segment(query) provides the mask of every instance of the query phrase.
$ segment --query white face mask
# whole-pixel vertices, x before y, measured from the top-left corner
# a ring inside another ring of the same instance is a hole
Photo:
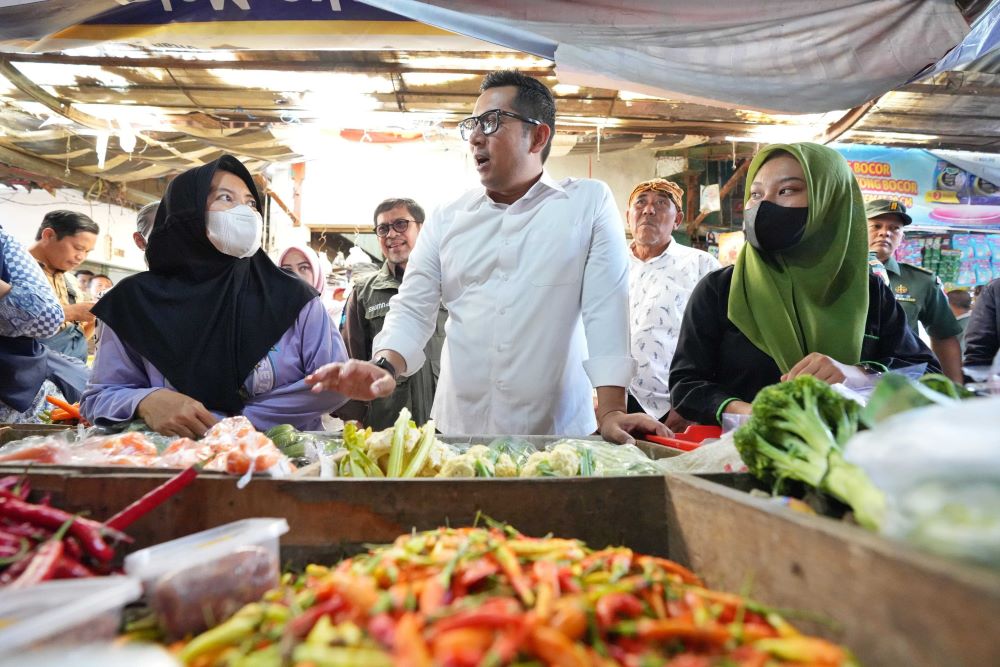
[[[260,248],[262,239],[262,219],[260,213],[248,205],[243,204],[227,210],[207,212],[206,229],[208,240],[222,253],[238,258],[249,258]]]

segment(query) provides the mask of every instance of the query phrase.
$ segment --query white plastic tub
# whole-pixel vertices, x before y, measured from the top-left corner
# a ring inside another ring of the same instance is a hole
[[[0,592],[0,656],[10,656],[33,647],[60,645],[80,645],[98,641],[112,639],[118,634],[123,606],[141,597],[141,585],[136,579],[119,576],[109,576],[44,582],[28,588]]]
[[[246,604],[259,599],[263,593],[277,585],[280,573],[279,537],[289,531],[286,519],[254,518],[231,523],[141,550],[126,557],[124,565],[127,574],[142,581],[144,592],[164,631],[171,637],[178,638],[201,631],[222,622]]]

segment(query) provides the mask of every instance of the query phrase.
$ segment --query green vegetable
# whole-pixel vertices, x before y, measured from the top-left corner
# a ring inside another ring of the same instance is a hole
[[[839,499],[851,507],[859,524],[871,529],[877,529],[884,515],[886,501],[881,491],[874,486],[863,470],[843,459],[843,444],[856,432],[859,418],[859,406],[851,400],[841,397],[827,384],[810,376],[799,376],[793,380],[767,387],[760,391],[753,403],[751,419],[735,432],[735,446],[752,474],[778,490],[786,479],[798,480]]]
[[[435,440],[435,429],[434,420],[429,420],[423,427],[421,437],[416,447],[410,460],[403,471],[402,477],[415,477],[423,467],[432,446]]]
[[[924,376],[919,382],[897,373],[888,373],[879,381],[861,414],[861,420],[864,425],[870,428],[896,414],[921,407],[932,405],[954,405],[955,397],[937,390],[936,387],[947,388],[938,378],[942,378],[954,388],[953,384],[947,377],[934,375]],[[923,378],[927,378],[926,384]]]
[[[405,438],[409,428],[410,412],[405,406],[400,411],[399,415],[394,425],[387,469],[386,476],[391,477],[399,477],[403,469],[403,462]]]
[[[924,374],[919,380],[920,383],[933,390],[954,399],[964,399],[974,397],[975,393],[956,383],[946,376],[938,373]]]

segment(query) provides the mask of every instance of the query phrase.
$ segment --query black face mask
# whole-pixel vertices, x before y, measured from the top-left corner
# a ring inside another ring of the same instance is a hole
[[[756,207],[744,210],[744,224],[746,237],[751,246],[761,251],[774,252],[786,250],[798,244],[804,234],[808,217],[809,207],[790,207],[780,206],[765,200]]]

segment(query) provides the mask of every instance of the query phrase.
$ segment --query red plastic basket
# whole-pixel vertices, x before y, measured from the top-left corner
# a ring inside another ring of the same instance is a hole
[[[643,439],[662,445],[685,451],[690,451],[699,447],[704,440],[712,438],[719,438],[723,432],[721,426],[705,425],[691,425],[682,433],[676,433],[673,437],[669,438],[655,435],[648,435]]]

